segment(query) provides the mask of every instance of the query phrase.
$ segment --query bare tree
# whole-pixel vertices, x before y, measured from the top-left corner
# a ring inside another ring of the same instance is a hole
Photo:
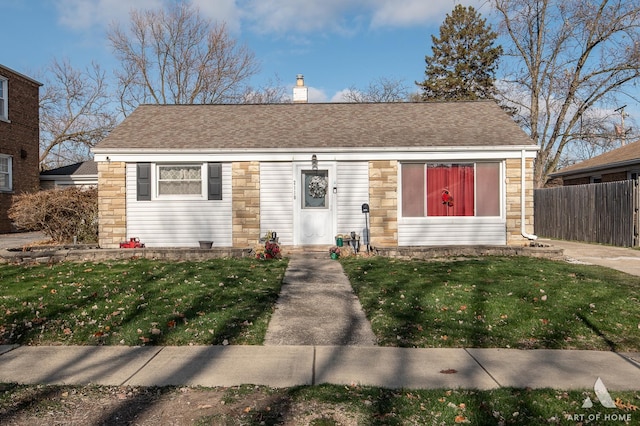
[[[369,102],[406,102],[410,97],[409,89],[403,81],[385,77],[381,77],[371,82],[365,89],[358,89],[353,86],[349,88],[343,93],[343,97],[346,102],[364,103]]]
[[[40,168],[43,170],[70,164],[91,158],[90,149],[105,137],[117,125],[117,116],[110,104],[111,100],[104,73],[96,63],[84,70],[74,69],[67,59],[61,61],[55,60],[46,68],[47,74],[44,84],[44,91],[40,98]]]
[[[246,82],[259,70],[253,54],[245,45],[240,45],[230,37],[224,24],[216,25],[202,17],[197,9],[188,2],[177,2],[165,9],[142,11],[133,10],[130,14],[130,25],[128,33],[115,24],[109,28],[108,36],[116,56],[121,63],[121,69],[117,73],[121,111],[126,115],[142,103],[167,104],[202,104],[243,102],[246,91]]]
[[[506,53],[515,63],[506,79],[508,89],[502,92],[503,101],[517,111],[517,119],[540,147],[535,164],[534,175],[536,186],[543,186],[549,174],[557,168],[568,145],[576,141],[585,141],[584,119],[591,110],[591,118],[598,115],[607,119],[607,107],[610,112],[617,98],[633,95],[627,92],[640,76],[640,3],[626,0],[491,0],[502,21],[502,30],[510,40],[510,44],[505,45]],[[593,137],[598,127],[603,128],[602,119],[585,134]]]
[[[242,97],[242,103],[247,104],[262,104],[285,103],[290,102],[291,100],[290,96],[288,96],[286,87],[281,83],[280,79],[276,77],[275,80],[271,79],[262,86],[258,88],[247,86]]]

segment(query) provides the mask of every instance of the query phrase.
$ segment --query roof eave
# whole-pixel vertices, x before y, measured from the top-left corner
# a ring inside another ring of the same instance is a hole
[[[549,176],[553,178],[566,176],[578,174],[586,174],[599,171],[616,168],[624,167],[632,165],[640,165],[640,159],[634,159],[632,160],[628,160],[600,165],[564,171],[561,170],[556,172],[550,173]]]

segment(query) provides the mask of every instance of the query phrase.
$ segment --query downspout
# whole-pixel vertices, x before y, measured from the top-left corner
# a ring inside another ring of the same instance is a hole
[[[526,172],[525,149],[522,149],[521,154],[521,235],[531,241],[536,240],[538,237],[532,234],[528,234],[525,230],[525,199],[526,201],[525,192],[525,186],[526,182],[525,178]]]

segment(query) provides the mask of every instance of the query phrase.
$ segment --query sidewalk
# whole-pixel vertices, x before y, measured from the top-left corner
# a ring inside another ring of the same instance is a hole
[[[0,346],[0,382],[15,382],[23,384],[92,384],[122,386],[155,386],[178,385],[211,387],[250,384],[283,387],[329,383],[345,385],[357,384],[393,388],[442,388],[491,389],[499,387],[577,389],[591,389],[599,376],[609,390],[640,390],[640,354],[621,354],[593,351],[525,350],[501,349],[421,349],[353,346],[237,346],[149,347],[25,346],[18,347]]]

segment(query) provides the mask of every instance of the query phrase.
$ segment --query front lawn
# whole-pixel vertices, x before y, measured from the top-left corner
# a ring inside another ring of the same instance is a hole
[[[245,344],[262,344],[271,313],[279,292],[287,261],[258,261],[254,259],[217,259],[204,262],[167,262],[139,260],[100,263],[67,263],[31,266],[0,265],[0,344],[132,345]]]
[[[372,258],[344,258],[341,262],[381,344],[387,346],[416,347],[478,347],[580,349],[640,351],[640,278],[604,268],[526,257],[496,257],[450,261],[405,261],[376,257]]]

